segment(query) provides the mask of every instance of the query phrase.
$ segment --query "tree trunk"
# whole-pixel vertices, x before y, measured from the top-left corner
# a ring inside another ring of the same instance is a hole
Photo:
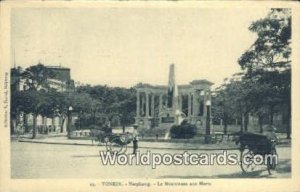
[[[244,131],[244,116],[242,104],[243,103],[239,102],[239,106],[240,118],[240,132],[243,133]]]
[[[26,118],[28,118],[27,114],[24,113],[23,122],[25,130],[24,131],[26,134],[28,131],[28,119]]]
[[[273,125],[274,113],[274,107],[272,104],[270,107],[270,118],[269,125]]]
[[[51,118],[51,120],[52,132],[56,132],[55,121],[55,116]]]
[[[242,112],[240,119],[241,117],[240,126],[240,132],[244,132],[244,116]]]
[[[224,130],[224,134],[227,134],[227,129],[228,125],[227,118],[227,114],[224,114],[223,125]]]
[[[244,124],[244,129],[247,133],[248,129],[249,117],[249,113],[245,113]]]
[[[260,115],[258,116],[259,120],[258,118],[259,123],[260,133],[263,133],[263,117]]]
[[[71,138],[71,134],[72,130],[71,131],[72,127],[71,129],[72,124],[71,126],[72,122],[72,117],[70,111],[68,115],[67,126],[67,135],[69,139]]]
[[[37,122],[37,114],[33,114],[33,122],[32,135],[32,139],[35,139],[36,137],[36,128],[37,124],[36,126]]]
[[[291,108],[290,103],[288,107],[287,118],[288,118],[287,123],[286,129],[287,139],[291,139]]]
[[[96,111],[94,111],[93,114],[93,123],[95,126],[96,122]]]
[[[81,130],[82,124],[82,116],[81,118],[82,115],[80,111],[79,116],[79,130]]]
[[[227,134],[227,130],[228,126],[227,122],[224,122],[224,134]]]
[[[60,132],[63,133],[64,129],[65,117],[59,117],[62,118],[61,124],[61,128]]]
[[[48,134],[49,131],[47,125],[46,120],[47,122],[47,117],[43,116],[42,117],[42,126],[45,131],[44,133]]]

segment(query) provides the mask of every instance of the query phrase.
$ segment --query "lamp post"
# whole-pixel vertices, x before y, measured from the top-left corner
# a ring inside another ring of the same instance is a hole
[[[207,111],[206,120],[206,125],[205,138],[205,142],[206,144],[210,143],[211,138],[210,137],[210,131],[211,133],[210,128],[210,110],[211,102],[212,101],[208,100],[206,102]]]
[[[71,129],[72,119],[72,115],[73,107],[71,106],[69,106],[68,111],[68,122],[67,126],[68,124],[67,129],[67,135],[69,139],[71,136]]]

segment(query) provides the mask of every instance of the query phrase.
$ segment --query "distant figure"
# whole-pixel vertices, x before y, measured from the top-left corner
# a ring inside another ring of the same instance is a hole
[[[276,131],[277,130],[275,126],[271,125],[267,125],[265,128],[265,132],[263,133],[266,137],[267,135],[267,138],[271,140],[275,140],[276,142],[277,138]]]
[[[23,129],[23,125],[21,124],[17,125],[16,128],[17,140],[19,140],[19,138],[22,133]]]
[[[158,134],[156,134],[156,140],[158,140]]]
[[[138,125],[136,124],[133,126],[134,128],[132,135],[133,133],[133,153],[131,154],[136,154],[136,152],[138,148],[138,133],[137,129]]]
[[[112,134],[112,131],[111,122],[109,121],[105,124],[104,128],[103,128],[105,133],[108,134]]]

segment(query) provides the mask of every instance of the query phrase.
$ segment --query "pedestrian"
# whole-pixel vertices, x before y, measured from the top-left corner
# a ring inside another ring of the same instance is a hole
[[[269,140],[273,140],[277,141],[277,139],[276,130],[277,130],[275,126],[271,125],[267,125],[264,129],[265,129],[265,132],[263,133]]]
[[[139,125],[135,124],[132,126],[134,127],[133,132],[133,153],[131,154],[136,154],[138,147],[138,131],[137,130],[138,126]]]
[[[18,124],[16,127],[17,140],[18,142],[21,132],[22,128],[23,129],[21,124]]]
[[[156,140],[158,140],[158,134],[156,134]]]

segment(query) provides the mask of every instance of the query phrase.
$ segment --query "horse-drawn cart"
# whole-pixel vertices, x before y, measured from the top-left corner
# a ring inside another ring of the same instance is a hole
[[[127,146],[133,139],[133,138],[132,134],[128,133],[117,134],[111,133],[106,133],[102,131],[98,130],[92,130],[91,132],[91,136],[92,136],[94,141],[99,142],[99,145],[103,144],[106,148],[106,150],[110,152],[119,154],[124,153],[127,151]]]
[[[133,139],[132,135],[129,133],[125,133],[123,134],[114,134],[108,135],[104,138],[106,149],[106,150],[114,153],[114,152],[118,154],[125,153],[127,150],[127,146]]]
[[[247,132],[248,133],[242,133],[239,137],[238,142],[240,145],[240,153],[241,151],[240,160],[240,164],[241,168],[244,173],[248,172],[252,172],[258,169],[256,168],[262,165],[266,166],[269,174],[276,168],[276,166],[278,158],[276,150],[276,136],[271,136],[260,134],[251,133]],[[260,165],[256,162],[255,158],[258,158],[256,157],[260,157],[262,160]]]

